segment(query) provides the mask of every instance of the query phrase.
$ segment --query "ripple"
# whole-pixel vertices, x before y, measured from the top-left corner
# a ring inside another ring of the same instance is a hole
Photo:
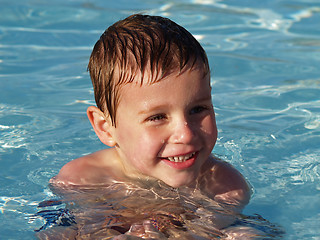
[[[4,152],[8,149],[13,148],[20,148],[26,145],[26,137],[27,131],[24,126],[30,124],[32,117],[24,112],[21,108],[14,107],[1,104],[0,107],[0,137],[1,135],[0,142],[0,152]]]
[[[45,187],[47,186],[50,179],[55,175],[56,175],[56,171],[49,167],[48,168],[44,167],[42,167],[37,169],[31,170],[27,177],[32,182],[38,185]]]
[[[291,180],[292,184],[297,185],[299,185],[309,183],[316,183],[316,187],[319,191],[320,187],[320,164],[318,160],[318,158],[319,154],[314,153],[310,153],[308,154],[296,156],[292,156],[292,158],[290,158],[290,161],[289,165],[287,169],[291,176]]]
[[[1,124],[0,132],[1,136],[0,143],[0,151],[4,151],[8,148],[19,148],[24,147],[30,144],[32,135],[36,135],[40,131],[52,129],[56,128],[55,120],[50,117],[50,121],[53,125],[39,125],[38,122],[47,122],[47,117],[39,113],[35,115],[35,111],[31,111],[21,107],[10,105],[0,104],[0,126]]]
[[[259,27],[270,30],[279,31],[287,31],[290,27],[292,24],[292,20],[288,19],[284,19],[283,16],[270,9],[255,9],[254,13],[260,18],[252,20],[248,23],[255,27]]]
[[[311,118],[308,122],[307,121],[304,125],[304,126],[306,129],[310,129],[311,130],[316,129],[320,127],[320,115],[316,115],[312,117]]]

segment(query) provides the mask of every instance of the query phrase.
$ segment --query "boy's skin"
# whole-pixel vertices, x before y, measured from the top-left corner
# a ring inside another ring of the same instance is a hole
[[[68,163],[62,168],[57,176],[51,179],[51,183],[76,186],[91,185],[101,185],[116,181],[155,181],[160,180],[174,188],[185,186],[199,189],[206,195],[215,200],[234,205],[235,212],[240,212],[250,199],[250,190],[242,175],[230,165],[212,156],[211,152],[217,140],[217,130],[211,95],[210,72],[205,72],[201,60],[190,61],[182,68],[174,67],[170,72],[157,81],[149,83],[149,79],[154,78],[153,69],[146,67],[143,72],[135,71],[132,75],[133,81],[122,84],[119,90],[119,99],[116,111],[117,117],[114,124],[109,114],[94,106],[90,106],[87,110],[87,114],[94,130],[101,142],[110,147],[92,154],[76,159]],[[115,76],[122,75],[115,66],[114,72]],[[132,55],[129,55],[129,62],[135,59]]]

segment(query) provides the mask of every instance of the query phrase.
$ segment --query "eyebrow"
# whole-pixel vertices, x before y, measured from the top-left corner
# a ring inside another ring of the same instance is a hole
[[[168,105],[158,105],[153,107],[151,106],[152,107],[148,107],[138,112],[138,115],[142,115],[147,114],[154,111],[158,111],[162,109],[166,106]]]
[[[162,104],[164,105],[157,105],[153,107],[154,106],[148,107],[147,107],[144,109],[138,112],[138,115],[142,115],[147,114],[154,111],[158,111],[162,109],[167,106],[169,105],[165,104]],[[209,96],[206,96],[198,99],[192,102],[198,103],[196,102],[199,102],[210,101],[212,104],[212,97],[211,92]],[[175,105],[173,104],[171,103],[171,105]]]

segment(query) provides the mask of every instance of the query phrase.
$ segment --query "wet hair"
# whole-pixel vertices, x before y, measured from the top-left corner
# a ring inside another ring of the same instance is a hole
[[[135,82],[139,72],[138,84],[152,84],[175,72],[180,73],[187,68],[193,68],[196,64],[203,69],[204,74],[209,74],[209,69],[208,60],[204,50],[196,39],[184,28],[169,19],[158,16],[153,16],[136,14],[128,17],[113,24],[104,32],[96,43],[91,54],[88,67],[94,90],[95,100],[98,108],[110,117],[112,124],[116,127],[116,111],[120,100],[119,91],[124,84]]]

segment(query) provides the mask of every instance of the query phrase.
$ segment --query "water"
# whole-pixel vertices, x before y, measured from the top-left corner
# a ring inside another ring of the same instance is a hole
[[[187,188],[174,189],[160,182],[143,182],[132,184],[120,182],[115,182],[98,187],[67,189],[52,189],[59,195],[63,195],[62,199],[45,201],[40,203],[40,211],[30,219],[34,220],[41,217],[47,221],[41,228],[36,230],[38,235],[42,240],[53,236],[57,239],[62,239],[66,236],[73,240],[75,235],[87,239],[104,239],[108,236],[115,236],[128,231],[132,225],[139,226],[147,219],[156,230],[152,231],[157,235],[157,239],[201,239],[219,239],[231,234],[239,235],[242,230],[246,235],[263,234],[264,239],[276,239],[284,233],[281,227],[271,223],[257,215],[253,216],[235,215],[231,205],[218,203],[200,193],[199,190]],[[232,226],[222,230],[223,226],[228,226],[233,222]],[[48,227],[55,222],[55,228]]]
[[[31,215],[41,210],[37,206],[41,201],[55,198],[48,186],[48,180],[58,172],[62,165],[74,158],[103,148],[91,128],[85,114],[86,107],[93,103],[93,93],[86,67],[92,47],[105,28],[117,20],[133,13],[142,12],[170,17],[196,35],[207,51],[213,74],[213,96],[219,131],[219,137],[214,153],[233,164],[249,180],[254,192],[251,201],[244,211],[246,217],[258,214],[272,223],[281,225],[286,233],[283,239],[319,239],[320,201],[319,133],[320,127],[320,80],[319,76],[320,44],[319,24],[320,16],[320,4],[316,0],[278,1],[214,1],[208,0],[150,1],[142,0],[109,2],[105,1],[61,1],[41,2],[36,0],[24,1],[10,1],[0,0],[0,212],[0,239],[34,239],[34,231],[45,223],[40,219],[30,220]]]

